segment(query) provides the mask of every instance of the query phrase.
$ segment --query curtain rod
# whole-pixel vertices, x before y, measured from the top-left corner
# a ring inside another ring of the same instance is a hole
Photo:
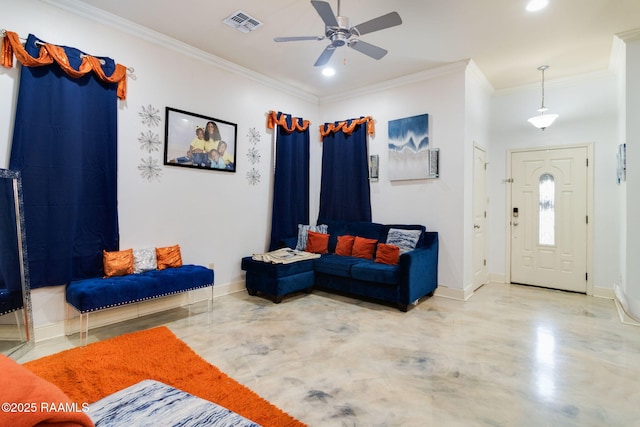
[[[6,34],[6,30],[4,29],[0,29],[0,37],[4,37]],[[46,44],[36,40],[35,43],[36,46],[42,46]],[[126,68],[128,72],[132,73],[136,70],[132,67],[128,67]],[[101,64],[102,65],[106,64],[104,60],[101,59],[99,60]],[[82,58],[90,55],[82,54],[79,56]],[[26,39],[20,37],[20,40],[26,42]]]

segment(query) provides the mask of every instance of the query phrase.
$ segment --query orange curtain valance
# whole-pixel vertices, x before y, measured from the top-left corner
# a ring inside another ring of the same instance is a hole
[[[310,123],[308,120],[303,120],[301,125],[299,119],[295,117],[291,117],[291,126],[288,126],[286,122],[286,114],[281,113],[278,119],[278,113],[274,111],[270,111],[268,115],[267,122],[267,127],[270,129],[274,129],[276,125],[283,127],[289,134],[295,130],[302,132],[306,130],[309,127]]]
[[[69,65],[69,61],[63,48],[58,46],[47,43],[42,43],[40,49],[39,55],[36,59],[28,53],[22,45],[18,36],[15,32],[6,31],[2,41],[1,60],[2,66],[9,68],[13,67],[13,55],[23,66],[32,67],[45,66],[53,63],[54,60],[70,77],[78,78],[92,71],[103,81],[110,83],[117,84],[117,97],[123,100],[126,99],[126,74],[127,70],[125,66],[117,63],[115,70],[111,76],[106,76],[103,70],[99,59],[95,57],[87,55],[83,56],[79,70],[76,70]]]
[[[342,132],[348,135],[352,133],[356,126],[365,123],[367,124],[367,134],[372,136],[375,132],[374,121],[371,116],[367,116],[359,119],[352,119],[350,124],[349,121],[343,121],[334,123],[326,124],[320,126],[320,132],[321,140],[326,136],[333,132]]]

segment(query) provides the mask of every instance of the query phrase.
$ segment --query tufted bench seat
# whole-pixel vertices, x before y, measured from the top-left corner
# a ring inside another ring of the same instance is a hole
[[[153,270],[142,273],[104,278],[92,278],[75,281],[68,284],[66,290],[66,302],[80,313],[80,328],[81,338],[85,344],[88,330],[88,313],[104,309],[176,294],[193,290],[200,288],[211,287],[213,294],[214,271],[206,267],[195,265],[184,265],[180,267],[161,270]],[[213,298],[211,294],[209,305]]]

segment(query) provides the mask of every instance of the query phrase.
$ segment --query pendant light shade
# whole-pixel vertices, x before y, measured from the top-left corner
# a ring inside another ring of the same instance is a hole
[[[537,128],[543,130],[549,126],[558,118],[558,114],[544,114],[548,110],[544,104],[544,71],[550,67],[548,65],[544,65],[537,68],[542,72],[542,98],[541,107],[537,110],[541,114],[528,119],[528,121]]]
[[[552,124],[558,116],[558,114],[541,114],[528,119],[531,124],[538,128],[543,130]]]

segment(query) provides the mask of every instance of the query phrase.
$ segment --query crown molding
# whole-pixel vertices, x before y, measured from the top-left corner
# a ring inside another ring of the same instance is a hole
[[[619,33],[616,34],[617,38],[618,37],[626,43],[640,40],[640,28],[636,29],[634,29]]]
[[[319,97],[301,90],[296,89],[275,79],[270,78],[262,74],[253,71],[165,35],[115,15],[76,0],[39,0],[42,2],[66,11],[78,16],[91,20],[147,41],[178,52],[214,66],[218,68],[257,82],[311,103],[319,104]]]
[[[602,70],[565,77],[549,80],[545,79],[545,88],[554,87],[564,87],[573,85],[580,82],[611,77],[615,74],[609,69],[604,69]],[[539,90],[541,86],[541,81],[526,84],[495,90],[492,96],[501,96],[533,90]]]
[[[481,70],[471,58],[468,62],[468,68],[467,66],[468,75],[472,77],[491,95],[496,90]]]
[[[320,105],[330,103],[337,102],[355,97],[378,93],[378,92],[432,79],[446,75],[448,75],[463,71],[467,68],[470,60],[463,60],[441,66],[435,68],[389,80],[379,83],[367,86],[333,96],[321,97],[319,101]]]

